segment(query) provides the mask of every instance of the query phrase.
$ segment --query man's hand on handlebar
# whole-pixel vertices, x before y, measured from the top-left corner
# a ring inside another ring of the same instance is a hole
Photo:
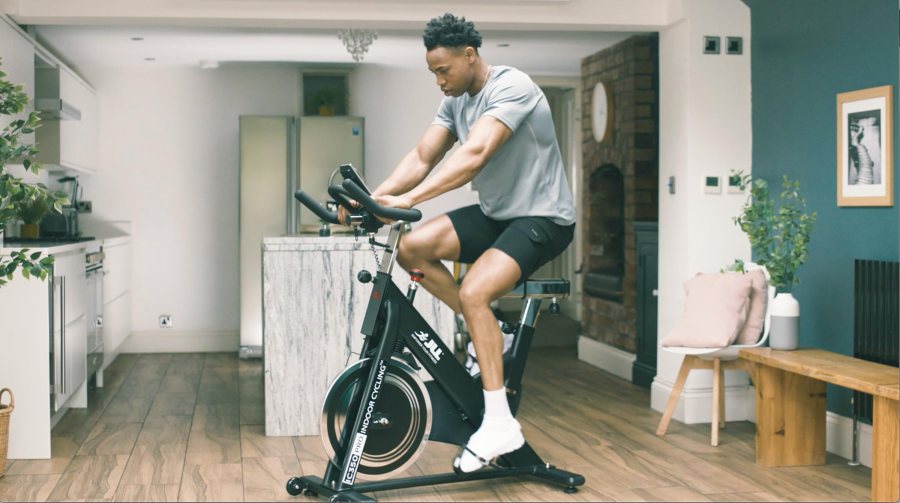
[[[349,225],[349,220],[350,213],[344,206],[339,204],[338,207],[338,220],[344,225]],[[350,199],[349,201],[354,208],[359,208],[360,204],[355,200]]]
[[[379,204],[389,208],[408,209],[412,208],[412,206],[406,197],[402,196],[383,195],[381,196],[373,196],[373,199]],[[386,224],[391,224],[395,221],[381,216],[376,216],[380,221]]]

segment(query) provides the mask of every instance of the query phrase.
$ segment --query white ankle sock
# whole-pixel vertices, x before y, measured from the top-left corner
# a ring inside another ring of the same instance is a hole
[[[467,473],[480,469],[496,457],[513,451],[521,447],[525,442],[518,422],[513,416],[501,417],[490,416],[486,414],[482,423],[479,428],[468,440],[466,447],[454,461],[454,467],[460,471]]]
[[[505,387],[491,391],[484,390],[485,413],[484,416],[485,420],[492,419],[503,419],[512,417],[508,401]]]

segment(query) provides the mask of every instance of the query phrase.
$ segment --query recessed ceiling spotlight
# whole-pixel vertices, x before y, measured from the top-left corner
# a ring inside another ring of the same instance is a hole
[[[510,44],[508,43],[500,43],[496,45],[498,46],[496,47],[505,48],[510,47]]]
[[[147,61],[154,61],[157,59],[154,57],[145,57],[144,60]]]
[[[143,41],[144,39],[144,37],[136,36],[135,37],[131,37],[131,40],[134,41]]]
[[[205,69],[208,70],[213,69],[217,69],[219,66],[219,62],[214,60],[200,60],[199,65],[201,69]]]

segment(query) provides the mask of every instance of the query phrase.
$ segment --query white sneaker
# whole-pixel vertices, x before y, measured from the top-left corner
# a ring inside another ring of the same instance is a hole
[[[513,417],[499,419],[486,417],[478,430],[470,437],[461,454],[454,459],[453,465],[456,472],[471,473],[488,465],[497,457],[515,451],[524,445],[524,440],[519,422]]]
[[[471,341],[467,345],[467,357],[464,365],[470,376],[473,376],[481,372],[477,361],[477,357],[474,345]],[[502,332],[503,340],[503,355],[507,354],[510,350],[514,339],[514,334]],[[500,322],[502,327],[503,322]]]

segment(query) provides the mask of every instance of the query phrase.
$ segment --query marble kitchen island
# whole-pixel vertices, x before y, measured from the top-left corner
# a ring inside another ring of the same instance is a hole
[[[363,340],[360,330],[372,285],[360,283],[355,276],[364,268],[375,275],[377,268],[371,245],[362,237],[357,240],[352,236],[309,236],[265,237],[262,243],[263,293],[263,341],[265,408],[265,432],[267,436],[319,435],[322,403],[331,383],[349,363],[357,359]],[[452,310],[423,289],[419,289],[414,305],[450,348],[456,327]],[[410,281],[407,273],[396,264],[392,273],[395,282],[404,293]],[[379,260],[383,249],[379,248]]]

